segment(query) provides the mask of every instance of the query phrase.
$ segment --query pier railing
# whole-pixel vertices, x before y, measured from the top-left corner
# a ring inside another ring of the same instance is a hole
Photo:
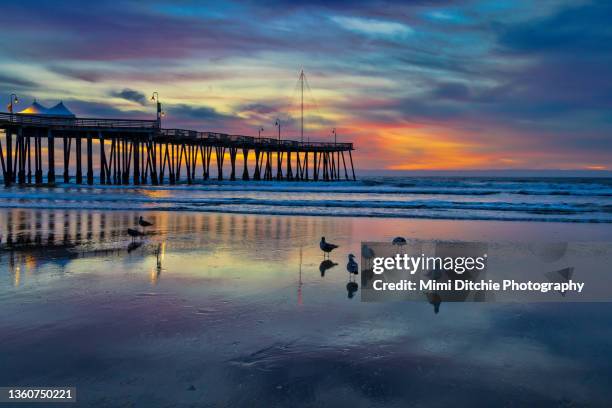
[[[204,132],[182,129],[159,129],[159,123],[155,120],[113,119],[87,118],[76,118],[23,114],[0,113],[0,122],[17,126],[59,127],[64,128],[116,130],[126,129],[135,130],[147,130],[158,131],[161,136],[175,139],[196,140],[212,144],[216,143],[243,144],[249,144],[254,146],[277,147],[288,149],[316,149],[353,150],[353,143],[312,142],[300,142],[295,140],[225,134],[214,132]]]
[[[315,149],[328,148],[338,150],[353,150],[353,143],[311,142],[300,142],[295,140],[248,136],[227,134],[212,132],[200,132],[191,130],[177,129],[160,129],[161,134],[170,138],[182,138],[190,140],[198,140],[212,144],[216,143],[235,144],[247,144],[255,146],[276,147],[296,149]]]
[[[65,117],[36,115],[22,114],[0,113],[0,122],[9,123],[16,125],[25,125],[47,127],[64,127],[87,128],[119,129],[123,128],[134,129],[154,129],[158,128],[158,122],[154,120],[115,119],[85,118],[69,118]]]

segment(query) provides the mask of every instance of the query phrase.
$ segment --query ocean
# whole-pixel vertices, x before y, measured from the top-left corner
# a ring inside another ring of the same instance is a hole
[[[446,219],[566,222],[583,223],[612,223],[612,178],[574,177],[555,178],[547,177],[380,177],[368,176],[355,181],[339,182],[278,182],[210,181],[203,184],[165,186],[77,186],[73,184],[59,184],[55,187],[0,188],[0,208],[119,210],[188,211],[278,215],[293,215]]]

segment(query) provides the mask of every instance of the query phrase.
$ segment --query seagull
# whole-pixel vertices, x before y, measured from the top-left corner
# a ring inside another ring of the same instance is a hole
[[[359,272],[359,267],[357,263],[354,259],[355,256],[353,254],[349,254],[348,257],[349,260],[347,266],[347,270],[349,273],[357,275]]]
[[[407,244],[407,240],[403,237],[399,237],[399,236],[392,240],[392,244],[395,245],[399,246],[403,246]]]
[[[127,230],[128,236],[129,234],[132,238],[133,241],[134,239],[134,238],[143,236],[144,234],[138,230],[129,228]]]
[[[329,254],[333,249],[338,248],[338,245],[333,244],[325,242],[325,237],[322,237],[320,243],[320,247],[322,251]]]
[[[145,227],[151,226],[154,224],[151,222],[147,222],[149,221],[144,220],[142,216],[140,216],[138,222],[138,223],[142,228],[143,226],[143,232]]]

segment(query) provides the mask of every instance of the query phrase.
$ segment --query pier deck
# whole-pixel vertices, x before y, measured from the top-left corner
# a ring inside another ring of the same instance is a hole
[[[73,180],[78,184],[94,184],[94,161],[100,184],[165,184],[175,184],[181,181],[190,183],[211,178],[211,164],[215,164],[217,180],[224,180],[224,158],[229,157],[229,180],[237,180],[237,157],[242,158],[242,180],[330,181],[356,179],[352,157],[353,143],[302,142],[293,140],[247,136],[179,129],[163,129],[158,120],[145,120],[55,117],[34,115],[0,113],[0,130],[4,130],[4,141],[0,140],[0,162],[5,184],[35,185],[45,183],[42,167],[46,166],[46,183],[56,183],[55,151],[60,149],[63,163],[63,182],[68,183]],[[43,145],[47,154],[43,157]]]

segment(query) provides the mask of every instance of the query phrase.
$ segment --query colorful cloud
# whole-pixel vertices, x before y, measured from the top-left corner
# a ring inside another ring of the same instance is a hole
[[[551,0],[543,2],[465,0],[458,2],[403,1],[365,2],[328,1],[298,2],[271,0],[261,2],[131,1],[100,1],[85,7],[77,1],[50,2],[33,0],[26,6],[15,2],[5,4],[0,19],[4,34],[0,38],[0,101],[6,105],[11,92],[17,93],[25,104],[36,98],[47,105],[62,100],[80,116],[153,117],[155,110],[148,97],[157,90],[166,110],[165,126],[236,133],[255,134],[262,125],[266,136],[275,133],[274,120],[281,118],[285,137],[299,138],[299,91],[295,85],[300,67],[306,69],[310,86],[306,90],[306,138],[330,141],[331,128],[337,128],[341,139],[356,142],[356,158],[360,168],[419,169],[527,168],[608,169],[612,167],[611,117],[612,99],[612,35],[608,25],[612,18],[612,6],[605,2]]]

